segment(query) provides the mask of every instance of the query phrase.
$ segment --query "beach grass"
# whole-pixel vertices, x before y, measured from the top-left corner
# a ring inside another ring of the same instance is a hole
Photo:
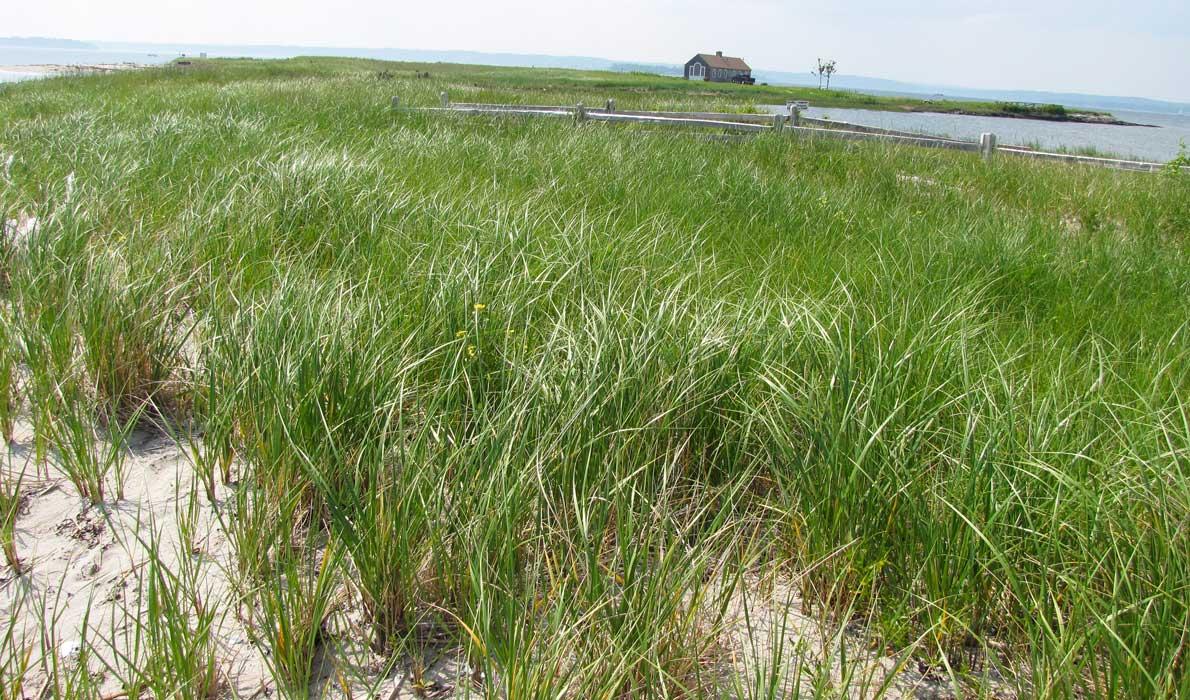
[[[641,76],[602,82],[574,73],[296,58],[291,61],[226,61],[11,86],[0,94],[0,152],[16,154],[9,177],[0,181],[0,213],[36,215],[41,224],[8,254],[2,340],[24,373],[0,408],[27,402],[41,454],[80,455],[80,489],[99,503],[114,496],[103,446],[110,431],[194,423],[188,447],[235,554],[230,564],[245,618],[283,693],[300,696],[338,635],[362,635],[371,652],[409,666],[440,648],[456,648],[470,671],[469,693],[486,697],[878,696],[898,689],[864,666],[865,654],[887,655],[948,692],[977,697],[1183,697],[1190,694],[1190,293],[1190,176],[1135,174],[868,143],[805,141],[773,134],[731,143],[643,127],[439,115],[390,109],[390,98],[431,107],[444,89],[458,100],[568,104],[614,98],[621,107],[739,109],[755,97],[744,87],[663,90]],[[184,659],[210,690],[208,646],[182,639],[184,611],[162,607],[161,630],[142,632],[145,648]],[[148,570],[146,594],[160,605],[193,574]],[[795,620],[813,619],[824,633],[816,651],[787,639]],[[178,680],[160,663],[156,679],[130,675],[135,691],[150,695]],[[89,684],[54,667],[61,698]],[[342,605],[359,612],[348,633],[329,623]]]

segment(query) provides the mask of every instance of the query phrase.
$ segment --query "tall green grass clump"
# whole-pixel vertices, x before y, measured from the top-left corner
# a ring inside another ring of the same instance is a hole
[[[0,360],[0,390],[8,391],[0,417],[9,427],[21,402],[17,390],[18,362],[28,370],[22,385],[29,402],[37,462],[47,463],[52,446],[60,466],[84,498],[98,505],[112,492],[122,500],[125,479],[123,469],[128,437],[144,415],[178,404],[170,382],[181,381],[182,348],[187,336],[179,286],[163,287],[161,274],[143,276],[130,271],[120,249],[98,249],[95,218],[78,203],[60,202],[14,254],[9,306],[4,317],[4,360]]]
[[[36,461],[40,464],[46,463],[55,425],[55,410],[66,396],[73,397],[81,390],[75,367],[75,336],[72,310],[67,302],[77,266],[88,237],[88,226],[76,210],[64,207],[29,236],[14,256],[10,294],[11,323],[7,331],[20,363],[27,367],[28,375],[24,383],[34,435]]]
[[[118,501],[124,499],[127,477],[126,468],[129,439],[143,409],[124,419],[106,411],[106,407],[69,384],[58,388],[55,400],[50,404],[53,414],[50,422],[49,435],[56,452],[58,467],[74,485],[79,495],[94,505],[103,505],[111,495]]]
[[[20,382],[20,365],[21,357],[18,330],[10,311],[0,312],[0,434],[9,445],[13,442],[15,427],[23,401],[23,394]]]
[[[22,492],[23,473],[14,480],[10,473],[2,473],[0,477],[0,548],[3,552],[7,564],[15,574],[20,575],[26,571],[27,567],[22,561],[17,549],[16,536],[16,521],[22,510],[24,494]]]
[[[236,436],[236,451],[249,470],[242,484],[249,507],[274,509],[285,516],[267,516],[314,532],[326,526],[333,541],[341,543],[353,562],[353,579],[376,630],[378,646],[384,648],[389,635],[412,626],[415,580],[431,542],[426,526],[435,519],[431,504],[421,500],[441,483],[422,467],[414,468],[389,460],[388,446],[402,434],[394,417],[413,396],[415,360],[402,364],[410,354],[401,351],[408,340],[386,334],[381,314],[366,302],[358,307],[348,301],[363,298],[365,291],[334,285],[310,285],[297,281],[283,281],[276,292],[228,320],[209,360],[227,382],[219,391],[234,392],[235,400],[215,421],[225,421],[223,431]],[[244,532],[245,546],[256,547],[251,532]]]
[[[164,275],[164,269],[174,262],[165,257],[149,255],[150,264],[134,264],[112,253],[91,257],[72,301],[76,309],[82,363],[96,402],[106,414],[126,417],[150,408],[157,412],[180,408],[177,387],[184,362],[182,351],[188,337],[182,284]]]
[[[195,700],[209,700],[220,695],[224,681],[222,662],[218,655],[217,630],[224,615],[211,593],[203,588],[208,571],[193,547],[195,508],[180,504],[180,538],[173,568],[168,565],[158,526],[151,521],[149,539],[142,543],[148,560],[137,576],[135,592],[124,611],[126,618],[118,627],[123,630],[122,638],[113,635],[111,647],[117,650],[117,658],[104,662],[123,685],[122,693],[130,698],[173,697]]]
[[[306,502],[308,496],[300,489],[294,488],[279,498],[243,487],[236,495],[234,519],[225,524],[235,552],[237,567],[233,580],[239,597],[238,609],[251,637],[262,647],[265,662],[285,697],[306,697],[326,640],[324,629],[337,593],[340,577],[340,564],[334,542],[328,541],[317,521],[311,522]]]

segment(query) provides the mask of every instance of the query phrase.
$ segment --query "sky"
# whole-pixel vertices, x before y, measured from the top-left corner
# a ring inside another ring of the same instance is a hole
[[[454,50],[588,56],[631,62],[683,63],[695,53],[719,50],[746,58],[754,68],[808,73],[818,56],[837,60],[840,73],[940,85],[1002,89],[1031,89],[1149,97],[1190,103],[1190,0],[908,0],[904,2],[776,0],[537,0],[5,0],[0,3],[0,34],[134,42],[255,44]]]

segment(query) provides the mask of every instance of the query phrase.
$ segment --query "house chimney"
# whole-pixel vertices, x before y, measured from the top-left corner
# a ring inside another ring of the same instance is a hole
[[[716,54],[716,56],[722,58],[723,56],[723,52],[721,51],[717,51]]]

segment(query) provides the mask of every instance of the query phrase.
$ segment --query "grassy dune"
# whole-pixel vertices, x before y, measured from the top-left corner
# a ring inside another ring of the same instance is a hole
[[[431,106],[443,89],[459,100],[594,103],[613,96],[622,107],[745,108],[752,91],[670,92],[560,72],[412,66],[341,60],[230,62],[11,86],[0,93],[1,219],[39,222],[4,248],[0,359],[0,423],[30,422],[36,456],[54,464],[91,503],[116,504],[127,477],[119,455],[133,432],[163,430],[183,443],[207,498],[191,507],[213,512],[233,551],[225,566],[239,603],[209,600],[197,610],[238,607],[282,694],[304,696],[319,654],[352,637],[400,667],[432,648],[456,649],[472,670],[473,695],[495,697],[875,696],[898,688],[863,676],[846,643],[831,658],[760,633],[728,634],[727,612],[749,601],[773,614],[801,615],[957,695],[1017,694],[1033,698],[1190,696],[1190,258],[1190,177],[1130,174],[869,144],[803,142],[773,135],[735,144],[702,140],[677,132],[558,122],[456,118],[390,111],[389,97]],[[206,697],[225,672],[204,636],[210,620],[168,607],[199,579],[191,570],[154,572],[144,659],[121,681],[132,697]],[[24,667],[63,676],[10,635],[0,654],[9,690]],[[7,471],[0,507],[19,528],[17,464]],[[93,685],[73,675],[50,694],[94,698]],[[331,632],[326,622],[343,605],[359,618],[351,632]]]

